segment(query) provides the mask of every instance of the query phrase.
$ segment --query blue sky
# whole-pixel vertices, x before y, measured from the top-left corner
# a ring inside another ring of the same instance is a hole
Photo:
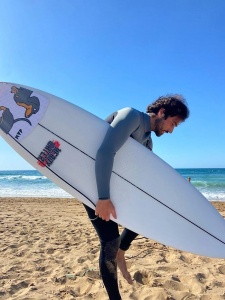
[[[74,103],[103,118],[113,111],[126,106],[130,106],[142,111],[159,96],[169,93],[180,93],[186,98],[191,112],[190,118],[176,129],[172,135],[168,134],[158,138],[153,134],[154,152],[175,168],[187,167],[225,167],[225,116],[225,0],[75,0],[0,0],[0,81],[18,83],[44,90]],[[17,155],[4,141],[0,138],[0,170],[17,169],[31,169],[30,165]]]

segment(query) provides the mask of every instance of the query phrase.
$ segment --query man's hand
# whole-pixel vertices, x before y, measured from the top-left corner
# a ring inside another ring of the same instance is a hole
[[[97,205],[96,203],[95,215],[97,215],[101,218],[106,221],[109,221],[110,219],[110,215],[111,213],[114,219],[116,219],[117,218],[115,208],[113,204],[110,199],[106,199],[108,200],[98,200]]]

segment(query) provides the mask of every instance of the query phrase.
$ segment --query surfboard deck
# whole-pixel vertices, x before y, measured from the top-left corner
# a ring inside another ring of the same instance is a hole
[[[209,257],[225,258],[225,220],[204,196],[175,170],[156,155],[130,137],[116,155],[111,180],[111,197],[117,212],[116,222],[146,237],[169,246],[185,251]],[[10,83],[0,83],[0,134],[8,144],[36,169],[78,200],[93,208],[98,198],[96,186],[94,166],[96,153],[109,125],[98,117],[75,105],[45,92],[18,84]]]

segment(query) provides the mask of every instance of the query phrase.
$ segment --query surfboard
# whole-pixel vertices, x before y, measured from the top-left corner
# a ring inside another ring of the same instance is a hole
[[[116,222],[148,238],[183,251],[205,256],[220,258],[225,258],[225,220],[211,204],[196,188],[169,165],[152,152],[131,138],[130,137],[116,155],[111,180],[111,197],[117,212]],[[74,197],[94,209],[98,198],[96,186],[94,169],[96,152],[108,128],[108,123],[82,108],[50,94],[34,88],[12,83],[0,83],[0,134],[7,143],[37,170]]]

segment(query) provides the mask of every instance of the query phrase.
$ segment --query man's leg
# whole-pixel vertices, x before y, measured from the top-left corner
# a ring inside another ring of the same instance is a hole
[[[117,256],[117,263],[120,270],[123,276],[127,281],[130,284],[134,283],[133,282],[133,280],[130,274],[127,269],[127,267],[125,259],[125,250],[126,252],[129,248],[132,242],[137,236],[138,234],[130,230],[125,228],[122,233],[121,235],[121,239],[120,248],[118,251]]]
[[[115,222],[111,221],[105,221],[95,215],[95,211],[84,204],[84,206],[90,219],[99,237],[101,245],[100,253],[99,266],[102,279],[108,294],[110,300],[121,300],[121,297],[119,291],[117,277],[117,262],[116,257],[120,244],[120,240],[118,226]]]

